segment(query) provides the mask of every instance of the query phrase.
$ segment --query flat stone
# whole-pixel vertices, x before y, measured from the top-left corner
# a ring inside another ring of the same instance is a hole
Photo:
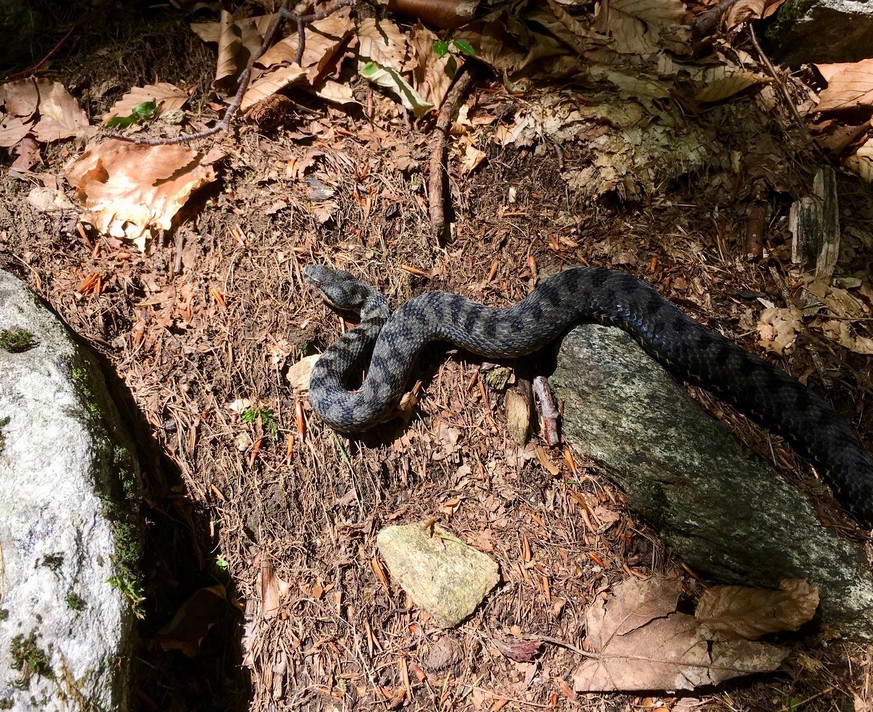
[[[473,613],[484,597],[499,581],[499,567],[492,559],[464,543],[445,530],[437,526],[429,527],[417,524],[387,527],[377,534],[377,546],[391,574],[419,608],[427,612],[438,626],[449,628],[456,626]]]

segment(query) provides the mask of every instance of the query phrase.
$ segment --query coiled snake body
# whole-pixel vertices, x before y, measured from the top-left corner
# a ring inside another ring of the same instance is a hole
[[[406,302],[392,314],[383,296],[348,273],[313,264],[305,269],[305,278],[334,308],[361,313],[360,325],[340,338],[319,359],[310,378],[310,400],[316,412],[335,430],[345,432],[365,431],[382,419],[398,404],[417,356],[428,340],[444,340],[489,359],[507,359],[529,354],[548,344],[575,322],[588,321],[617,326],[630,334],[650,355],[678,377],[713,392],[768,429],[786,438],[798,452],[814,464],[832,487],[838,500],[863,521],[873,525],[873,461],[849,426],[824,400],[782,371],[697,323],[649,286],[627,274],[603,268],[576,268],[560,272],[541,284],[521,302],[508,308],[490,308],[455,294],[440,292],[425,293]],[[348,375],[373,350],[366,377],[358,391],[347,390]]]

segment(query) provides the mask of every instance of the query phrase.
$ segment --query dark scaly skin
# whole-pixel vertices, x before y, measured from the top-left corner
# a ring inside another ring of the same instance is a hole
[[[335,308],[361,312],[361,324],[332,345],[317,362],[310,381],[310,399],[316,412],[334,429],[341,432],[363,431],[373,426],[393,410],[402,395],[419,352],[430,340],[443,340],[492,360],[523,356],[544,347],[577,321],[588,321],[617,326],[631,335],[651,356],[678,377],[714,393],[763,426],[787,439],[795,450],[815,465],[830,485],[839,501],[867,524],[873,524],[873,461],[849,426],[824,400],[782,371],[697,323],[648,285],[627,274],[602,268],[579,268],[562,271],[544,282],[521,302],[509,308],[493,309],[451,293],[432,292],[410,299],[392,314],[382,295],[345,273],[314,264],[305,269],[305,277]],[[349,373],[373,348],[366,378],[358,391],[348,391],[345,385]]]

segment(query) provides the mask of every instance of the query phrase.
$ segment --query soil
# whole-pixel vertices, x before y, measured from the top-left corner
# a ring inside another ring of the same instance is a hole
[[[570,709],[847,710],[871,691],[871,649],[811,635],[785,638],[794,650],[782,672],[680,697],[665,695],[574,695],[570,677],[581,659],[573,650],[550,643],[533,663],[515,663],[499,653],[492,640],[531,634],[583,646],[586,603],[628,576],[681,575],[695,592],[695,578],[623,504],[622,494],[577,454],[539,441],[520,449],[506,432],[502,392],[484,385],[482,361],[439,345],[428,349],[420,365],[421,391],[408,423],[393,421],[360,438],[339,437],[322,425],[284,377],[290,365],[332,343],[343,323],[302,283],[302,267],[315,261],[345,268],[382,289],[393,305],[427,289],[454,291],[493,305],[513,304],[531,290],[536,275],[583,263],[621,268],[647,280],[705,324],[760,352],[753,326],[764,299],[784,307],[795,275],[785,217],[792,196],[771,191],[765,257],[746,259],[747,203],[708,191],[705,176],[667,187],[644,203],[584,200],[565,190],[563,163],[588,159],[573,147],[495,150],[473,174],[461,177],[455,157],[449,163],[454,235],[445,247],[433,242],[427,208],[428,124],[411,127],[397,113],[371,125],[360,109],[341,111],[297,96],[273,128],[240,119],[230,133],[207,140],[224,151],[220,184],[195,195],[171,231],[150,242],[143,253],[77,225],[76,213],[40,213],[26,201],[29,191],[81,150],[70,142],[48,147],[42,165],[23,177],[4,172],[0,181],[0,266],[24,279],[106,362],[137,423],[149,477],[143,510],[150,527],[143,652],[137,662],[136,696],[142,710],[437,709]],[[157,80],[193,87],[205,121],[217,115],[207,102],[215,58],[178,15],[120,10],[83,29],[45,73],[68,87],[95,121],[128,87]],[[440,631],[380,571],[374,537],[387,524],[434,520],[498,561],[503,581],[471,618],[453,631]],[[873,360],[810,336],[778,363],[830,398],[873,450]],[[870,273],[870,193],[849,177],[841,179],[843,225],[852,258],[841,270]],[[173,648],[178,638],[167,625],[196,591],[221,584],[221,603],[193,658]],[[731,410],[704,398],[752,450],[769,458],[772,444],[786,470],[811,478],[809,468]],[[605,531],[589,526],[579,495],[591,496],[621,516]],[[495,113],[510,114],[514,99],[495,82],[482,80]],[[260,614],[259,600],[278,586],[282,604],[268,617]],[[82,294],[78,287],[93,272],[103,275],[103,292]],[[245,399],[261,415],[247,421],[233,405]],[[298,178],[291,167],[312,160],[317,168]],[[789,182],[811,183],[799,161]],[[402,169],[395,160],[399,149],[409,158]]]

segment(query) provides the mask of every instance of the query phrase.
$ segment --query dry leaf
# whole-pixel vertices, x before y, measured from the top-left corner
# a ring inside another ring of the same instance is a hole
[[[782,581],[779,591],[738,586],[714,586],[703,593],[694,614],[698,621],[721,633],[723,638],[755,640],[767,634],[782,631],[794,631],[812,619],[819,604],[818,588],[798,579]]]
[[[223,611],[227,605],[225,588],[220,583],[209,587],[200,589],[193,594],[179,608],[171,621],[154,636],[164,650],[179,650],[191,658],[199,652],[200,643],[211,628],[218,622]]]
[[[133,240],[142,250],[151,228],[169,229],[174,215],[188,199],[193,191],[214,180],[216,176],[213,167],[200,165],[201,153],[182,145],[166,145],[148,146],[109,140],[88,149],[66,168],[66,178],[76,187],[77,196],[85,209],[81,219],[92,224],[102,233]]]
[[[696,93],[694,97],[697,101],[711,103],[722,101],[735,95],[756,84],[766,81],[764,77],[748,71],[739,71],[724,66],[720,66],[706,72],[701,77],[705,86]]]
[[[259,51],[265,35],[275,18],[275,14],[252,17],[235,20],[231,13],[222,10],[220,22],[192,23],[191,28],[204,42],[217,42],[219,46],[216,73],[214,85],[223,88],[232,83],[232,79],[238,76],[246,66],[249,59]]]
[[[786,656],[787,650],[749,641],[718,641],[692,616],[674,611],[680,589],[680,582],[654,577],[646,581],[630,579],[618,585],[611,596],[602,595],[589,607],[586,616],[589,643],[597,653],[597,657],[582,664],[573,675],[576,692],[692,689],[699,686],[716,684],[737,676],[775,670]]]
[[[863,108],[868,109],[873,108],[873,59],[866,59],[853,63],[817,64],[816,67],[828,83],[828,87],[819,94],[819,104],[815,111],[821,112],[851,110]]]
[[[441,57],[434,51],[434,44],[439,39],[436,34],[419,24],[414,27],[411,34],[410,42],[415,58],[416,64],[413,70],[413,85],[424,100],[436,107],[440,107],[458,71],[464,64],[464,59],[448,53]]]
[[[873,338],[853,334],[851,325],[848,321],[836,320],[827,320],[822,323],[821,327],[826,336],[846,348],[856,353],[868,355],[873,355]]]
[[[391,20],[377,20],[373,18],[366,18],[360,21],[357,32],[359,42],[358,55],[360,64],[371,62],[382,68],[389,68],[399,72],[404,71],[408,49],[406,36]]]
[[[486,153],[478,149],[471,145],[467,145],[464,157],[461,163],[460,169],[462,174],[466,175],[470,173],[478,167],[483,162],[486,157]]]
[[[740,0],[728,8],[724,18],[724,25],[729,30],[744,22],[755,19],[760,19],[770,17],[783,4],[784,0]]]
[[[491,639],[497,649],[506,657],[516,662],[530,662],[541,652],[543,645],[542,640],[531,640],[513,641],[505,642],[496,637]]]
[[[310,83],[314,82],[327,66],[335,61],[337,53],[342,49],[354,31],[354,25],[347,7],[326,17],[309,24],[305,31],[304,50],[300,66],[308,71]],[[256,65],[267,69],[285,65],[297,65],[296,60],[298,45],[298,34],[294,32],[278,42],[259,58]]]
[[[33,121],[29,119],[23,119],[12,116],[6,116],[0,124],[0,147],[9,148],[15,146],[27,136],[33,125]]]
[[[165,82],[133,88],[122,96],[102,118],[104,123],[115,117],[125,117],[131,115],[135,107],[145,102],[155,101],[158,105],[157,116],[180,109],[183,107],[188,98],[188,93],[172,84]]]
[[[794,307],[787,308],[765,308],[761,313],[757,327],[759,335],[759,343],[770,352],[780,354],[793,345],[796,339],[798,331],[802,328],[802,311]]]
[[[278,615],[282,598],[286,596],[290,589],[290,585],[276,575],[272,565],[265,563],[261,566],[259,574],[259,579],[261,602],[261,614],[264,619],[271,619]]]
[[[25,120],[34,118],[39,104],[40,95],[35,78],[27,79],[0,84],[0,103],[5,109],[8,115],[21,118]],[[43,84],[46,80],[40,80]]]
[[[250,84],[241,103],[241,110],[245,111],[263,99],[269,97],[306,76],[306,70],[296,65],[280,67],[268,73],[264,73]]]
[[[89,127],[89,123],[86,113],[79,107],[78,103],[59,82],[48,82],[44,80],[37,80],[37,86],[40,98],[38,110],[40,118],[33,127],[32,132],[37,139],[42,142],[51,142],[84,134]]]

